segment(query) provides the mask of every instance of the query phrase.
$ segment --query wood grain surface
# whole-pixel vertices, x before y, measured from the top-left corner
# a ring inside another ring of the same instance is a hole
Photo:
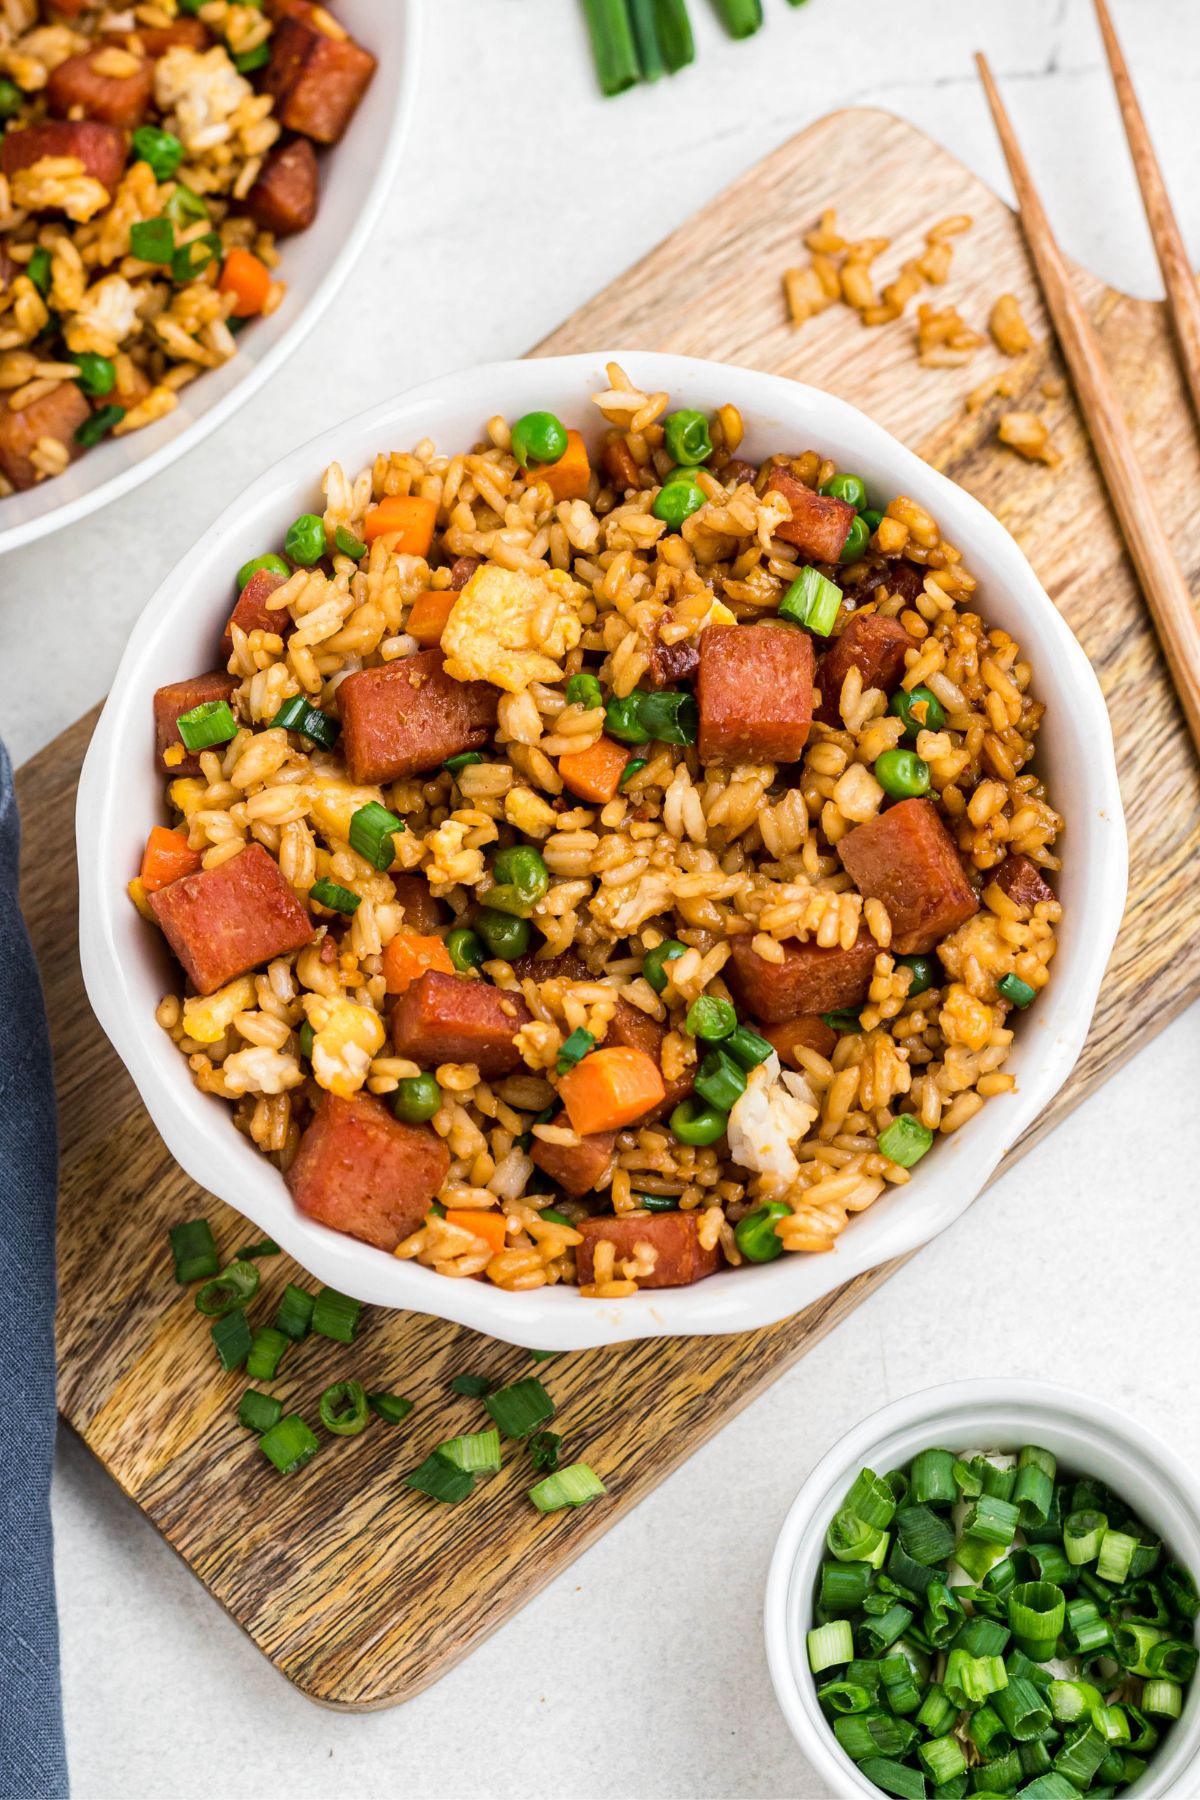
[[[60,1348],[62,1414],[215,1596],[282,1672],[315,1700],[362,1709],[404,1700],[443,1674],[890,1275],[887,1267],[846,1286],[796,1318],[758,1333],[717,1340],[644,1344],[562,1357],[541,1367],[573,1454],[588,1456],[610,1487],[605,1502],[541,1520],[522,1497],[530,1478],[520,1456],[459,1509],[440,1509],[403,1489],[400,1477],[441,1438],[478,1424],[477,1404],[449,1395],[448,1376],[467,1369],[505,1378],[532,1368],[524,1354],[422,1316],[374,1313],[353,1350],[311,1341],[292,1353],[275,1388],[285,1405],[309,1411],[326,1383],[351,1374],[417,1400],[407,1424],[331,1444],[296,1478],[275,1479],[233,1417],[243,1379],[217,1374],[205,1323],[170,1280],[167,1225],[203,1211],[227,1254],[257,1234],[176,1170],[86,1005],[76,960],[72,872],[64,868],[78,767],[93,721],[85,718],[21,771],[27,907],[45,977],[58,1063],[63,1137]],[[1129,909],[1084,1058],[1037,1132],[1045,1131],[1200,990],[1200,903],[1189,866],[1200,849],[1200,779],[1077,417],[1068,398],[1049,406],[1065,461],[1057,472],[1024,463],[993,444],[997,405],[967,416],[962,395],[1000,362],[989,348],[966,371],[924,370],[917,365],[911,319],[872,333],[839,306],[795,333],[784,319],[778,272],[803,257],[802,235],[833,201],[851,235],[889,233],[888,272],[920,247],[926,226],[961,209],[975,216],[943,295],[980,324],[1000,290],[1015,291],[1041,341],[1046,331],[1014,217],[949,155],[889,115],[858,111],[831,116],[778,150],[539,347],[545,353],[624,345],[693,353],[803,377],[857,402],[986,502],[1019,538],[1095,664],[1112,709],[1134,855]],[[1085,278],[1081,286],[1193,581],[1200,563],[1200,462],[1161,307],[1129,300]],[[1023,403],[1042,410],[1041,384],[1058,366],[1043,347],[1018,364]],[[261,1266],[271,1298],[296,1271],[278,1258]]]

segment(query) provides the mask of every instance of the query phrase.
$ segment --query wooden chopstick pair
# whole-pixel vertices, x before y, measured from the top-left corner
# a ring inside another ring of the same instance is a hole
[[[1139,461],[1094,327],[1077,293],[985,58],[975,58],[1016,192],[1026,238],[1090,436],[1197,752],[1200,748],[1200,619],[1150,486]],[[1094,0],[1166,288],[1184,371],[1200,419],[1200,295],[1142,113],[1104,1]]]

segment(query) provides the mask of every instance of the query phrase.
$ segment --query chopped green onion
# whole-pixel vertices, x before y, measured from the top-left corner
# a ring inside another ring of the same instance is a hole
[[[184,285],[198,278],[210,264],[222,257],[223,249],[221,240],[215,232],[207,232],[176,248],[170,260],[172,281],[179,285]]]
[[[843,596],[842,590],[822,575],[815,567],[806,566],[788,588],[778,606],[779,617],[788,619],[820,636],[829,636],[837,619]]]
[[[828,1668],[849,1663],[854,1657],[853,1631],[848,1620],[843,1618],[831,1621],[807,1632],[807,1645],[809,1666],[813,1673],[819,1673]]]
[[[1153,1675],[1165,1677],[1178,1682],[1189,1682],[1195,1673],[1200,1653],[1194,1644],[1177,1638],[1169,1638],[1160,1641],[1151,1648],[1146,1658],[1147,1666]]]
[[[1121,1585],[1128,1577],[1133,1558],[1138,1548],[1137,1538],[1125,1533],[1106,1529],[1102,1539],[1096,1566],[1096,1574],[1102,1580]]]
[[[729,1001],[702,993],[691,1003],[685,1021],[685,1030],[694,1037],[711,1042],[719,1041],[729,1037],[737,1025],[737,1012]]]
[[[1066,1740],[1054,1759],[1054,1771],[1067,1777],[1075,1787],[1087,1789],[1108,1753],[1107,1741],[1090,1720],[1078,1726]]]
[[[891,1525],[896,1513],[896,1501],[885,1480],[877,1476],[871,1469],[863,1467],[856,1477],[846,1497],[844,1509],[866,1525],[882,1528]]]
[[[318,1440],[304,1421],[296,1414],[286,1416],[266,1432],[260,1440],[260,1448],[281,1474],[294,1474],[310,1461],[319,1448]]]
[[[563,1042],[556,1058],[556,1070],[559,1075],[565,1074],[568,1070],[576,1065],[594,1049],[596,1040],[591,1032],[583,1028],[575,1028]]]
[[[346,1345],[353,1343],[363,1303],[328,1287],[323,1287],[315,1298],[311,1322],[312,1330],[317,1334]]]
[[[944,1563],[955,1549],[956,1536],[951,1525],[931,1509],[921,1505],[914,1505],[898,1511],[895,1521],[898,1538],[906,1553],[917,1562],[928,1567]]]
[[[475,1398],[481,1398],[493,1390],[495,1383],[487,1377],[469,1374],[461,1374],[453,1377],[449,1384],[452,1391],[460,1395]]]
[[[703,1059],[694,1082],[695,1092],[710,1105],[727,1113],[746,1089],[746,1075],[741,1066],[722,1050],[713,1050]]]
[[[640,65],[631,25],[624,0],[583,0],[583,10],[590,35],[597,76],[602,93],[608,98],[618,95],[635,85],[640,80]]]
[[[1051,1713],[1037,1688],[1025,1678],[1009,1678],[1007,1686],[995,1694],[992,1704],[1017,1743],[1042,1737],[1051,1727]]]
[[[888,1704],[893,1714],[899,1716],[917,1712],[923,1695],[913,1667],[905,1655],[898,1651],[880,1659],[881,1681]]]
[[[215,1319],[211,1329],[211,1337],[222,1370],[229,1372],[241,1367],[245,1363],[252,1346],[252,1334],[243,1310],[239,1308]]]
[[[285,701],[271,722],[271,729],[282,728],[306,737],[323,749],[332,750],[341,732],[340,720],[312,706],[304,696],[296,696]]]
[[[933,1132],[912,1114],[900,1114],[877,1137],[878,1152],[892,1162],[906,1169],[913,1167],[931,1148],[933,1141]]]
[[[326,878],[322,878],[314,882],[310,890],[310,898],[327,909],[347,915],[354,915],[361,903],[361,896]]]
[[[278,1423],[282,1415],[282,1403],[277,1399],[253,1389],[246,1389],[239,1406],[238,1415],[239,1422],[248,1429],[261,1435]]]
[[[1103,1697],[1095,1686],[1083,1680],[1051,1680],[1048,1690],[1048,1698],[1054,1719],[1060,1723],[1071,1724],[1088,1717],[1103,1704]]]
[[[949,1451],[940,1449],[931,1449],[920,1452],[912,1461],[912,1497],[916,1504],[951,1505],[958,1500],[958,1490],[953,1478],[954,1455]]]
[[[1172,1607],[1181,1617],[1190,1622],[1200,1616],[1200,1591],[1190,1571],[1178,1562],[1165,1565],[1162,1574],[1162,1583]]]
[[[821,1610],[833,1616],[852,1614],[861,1606],[871,1587],[875,1573],[867,1564],[822,1562],[819,1601]]]
[[[466,767],[484,763],[485,758],[478,752],[469,751],[460,753],[445,760],[442,765],[443,769],[455,775],[461,772]]]
[[[1053,1655],[1056,1643],[1065,1621],[1066,1601],[1061,1588],[1046,1582],[1027,1582],[1018,1584],[1010,1591],[1007,1604],[1008,1621],[1018,1648],[1034,1661],[1043,1662]]]
[[[925,1591],[925,1610],[923,1622],[925,1632],[932,1646],[937,1649],[946,1649],[965,1623],[965,1615],[953,1591],[941,1581],[934,1581]]]
[[[892,1759],[871,1757],[863,1760],[859,1765],[864,1775],[876,1787],[900,1800],[924,1800],[927,1793],[924,1777],[918,1772]]]
[[[1182,1689],[1177,1682],[1165,1679],[1147,1681],[1142,1691],[1141,1702],[1142,1709],[1151,1716],[1172,1719],[1179,1719],[1182,1709]]]
[[[171,195],[164,207],[164,217],[174,226],[182,228],[199,220],[210,218],[208,206],[201,196],[185,184],[177,182]]]
[[[415,1404],[412,1400],[383,1391],[374,1391],[367,1394],[366,1398],[370,1410],[386,1424],[393,1425],[402,1422],[413,1409]]]
[[[844,1033],[851,1034],[858,1033],[861,1029],[861,1008],[857,1009],[842,1009],[831,1012],[822,1013],[820,1017],[829,1028],[840,1034]]]
[[[943,1735],[918,1746],[917,1757],[936,1786],[942,1786],[964,1772],[967,1767],[966,1757],[959,1740],[952,1735]]]
[[[241,1248],[236,1253],[236,1260],[254,1260],[281,1254],[280,1246],[272,1239],[267,1238]]]
[[[133,223],[130,229],[130,251],[134,257],[144,262],[161,265],[170,265],[175,249],[175,230],[170,218],[158,217]]]
[[[265,41],[252,49],[232,56],[233,65],[239,74],[244,75],[251,73],[267,65],[270,61],[271,49],[269,41]]]
[[[955,1646],[973,1656],[1002,1654],[1007,1646],[1011,1635],[1008,1629],[991,1618],[977,1614],[966,1622],[955,1642]]]
[[[901,689],[892,695],[889,705],[889,713],[901,718],[905,727],[905,736],[915,741],[920,730],[940,731],[945,724],[945,713],[940,703],[930,689],[923,685],[918,685],[910,692]]]
[[[74,434],[75,441],[85,448],[94,447],[111,430],[124,419],[126,409],[112,403],[97,410],[77,428]]]
[[[238,726],[228,702],[224,700],[209,700],[201,703],[177,717],[176,724],[181,740],[187,750],[194,753],[230,740],[237,735]]]
[[[1069,1561],[1075,1565],[1086,1564],[1097,1559],[1107,1526],[1107,1519],[1103,1513],[1089,1510],[1071,1512],[1066,1520],[1064,1528],[1064,1548]]]
[[[1056,1771],[1050,1771],[1038,1776],[1035,1780],[1020,1790],[1021,1800],[1077,1800],[1078,1789],[1071,1781]]]
[[[404,1485],[444,1504],[455,1504],[469,1496],[474,1489],[475,1478],[435,1449],[420,1466],[404,1478]]]
[[[246,1365],[247,1375],[254,1381],[270,1381],[275,1378],[282,1358],[291,1341],[287,1334],[275,1327],[266,1326],[254,1331],[252,1346]]]
[[[619,778],[618,787],[623,790],[631,779],[638,771],[646,766],[646,758],[631,758],[627,763]]]
[[[477,1433],[459,1436],[444,1442],[437,1447],[437,1452],[459,1468],[471,1475],[499,1473],[502,1468],[499,1431],[494,1427]]]
[[[940,1684],[935,1683],[928,1688],[916,1716],[915,1722],[933,1737],[938,1737],[951,1730],[957,1718],[957,1710]]]
[[[148,163],[157,183],[169,180],[184,158],[184,147],[180,139],[170,132],[153,126],[141,126],[134,131],[132,137],[132,149],[135,158]]]
[[[387,871],[396,859],[395,835],[405,831],[405,825],[400,818],[377,802],[371,802],[352,813],[349,829],[349,847],[379,871]]]
[[[505,1437],[521,1438],[529,1435],[554,1416],[555,1408],[553,1402],[540,1381],[533,1377],[527,1377],[507,1387],[484,1396],[484,1405]]]
[[[528,1445],[531,1461],[536,1469],[552,1472],[559,1467],[562,1439],[561,1435],[547,1431],[540,1431],[529,1439]]]
[[[722,1049],[747,1072],[767,1060],[774,1050],[773,1044],[746,1025],[741,1023],[722,1042]]]
[[[1006,974],[997,981],[997,989],[1001,996],[1011,1004],[1019,1009],[1025,1009],[1037,998],[1035,989],[1013,974]]]
[[[218,1318],[245,1304],[256,1292],[260,1283],[260,1273],[253,1263],[234,1261],[218,1275],[207,1281],[196,1293],[194,1303],[198,1311],[209,1317]]]
[[[997,1655],[974,1657],[959,1649],[953,1647],[949,1652],[943,1683],[949,1698],[959,1706],[975,1706],[1007,1686],[1008,1676],[1001,1658]]]
[[[963,1529],[965,1534],[983,1543],[1006,1546],[1012,1544],[1019,1522],[1018,1508],[1011,1503],[985,1493],[969,1507],[964,1520]]]
[[[360,562],[367,553],[368,548],[367,544],[354,535],[349,529],[343,526],[338,526],[334,533],[335,548],[341,554],[350,558],[356,563]]]
[[[367,1423],[368,1407],[366,1394],[361,1384],[352,1379],[331,1385],[320,1395],[319,1414],[322,1425],[335,1436],[354,1436],[362,1432]]]
[[[862,1715],[839,1718],[834,1721],[834,1733],[840,1745],[852,1759],[859,1762],[879,1751],[892,1755],[905,1755],[919,1737],[916,1729],[909,1721],[893,1718],[880,1711]]]
[[[307,1336],[311,1326],[314,1306],[314,1296],[290,1283],[282,1295],[275,1322],[277,1329],[294,1341],[300,1341]]]
[[[581,1506],[605,1494],[605,1486],[587,1463],[576,1463],[553,1472],[528,1490],[528,1497],[540,1513],[551,1513],[567,1507]]]
[[[666,939],[646,953],[642,966],[642,974],[654,991],[661,995],[665,990],[669,976],[663,967],[666,962],[675,960],[686,954],[686,946],[676,940]]]
[[[888,1607],[883,1613],[865,1617],[857,1630],[861,1642],[871,1655],[878,1656],[886,1649],[903,1637],[913,1623],[914,1613],[908,1608],[897,1603]]]
[[[216,1275],[220,1266],[210,1224],[206,1219],[197,1219],[172,1227],[169,1234],[176,1281],[182,1285]]]
[[[990,1704],[984,1704],[972,1713],[968,1725],[969,1736],[984,1759],[998,1759],[1007,1755],[1013,1748],[1011,1736],[999,1715]]]

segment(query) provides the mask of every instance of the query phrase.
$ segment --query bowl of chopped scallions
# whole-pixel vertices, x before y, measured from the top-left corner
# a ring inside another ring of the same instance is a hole
[[[1182,1796],[1200,1753],[1200,1681],[1196,1681],[1200,1512],[1198,1480],[1145,1427],[1100,1401],[1042,1383],[971,1381],[928,1390],[898,1401],[856,1427],[814,1468],[788,1513],[771,1563],[765,1609],[767,1654],[775,1690],[792,1732],[820,1778],[838,1795],[893,1795],[902,1800],[954,1800],[979,1793],[1054,1800]]]

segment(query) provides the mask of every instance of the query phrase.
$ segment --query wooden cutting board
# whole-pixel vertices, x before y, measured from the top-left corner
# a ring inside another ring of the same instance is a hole
[[[256,1234],[175,1168],[88,1009],[77,970],[73,880],[65,866],[77,772],[94,720],[82,720],[21,771],[27,906],[45,977],[57,1052],[63,1128],[60,1349],[62,1415],[279,1670],[316,1700],[369,1709],[409,1698],[467,1653],[893,1272],[887,1267],[853,1282],[788,1323],[736,1338],[652,1343],[563,1357],[542,1367],[573,1455],[586,1455],[608,1482],[609,1498],[577,1513],[539,1519],[522,1496],[530,1478],[522,1456],[460,1508],[443,1510],[407,1492],[400,1479],[440,1438],[477,1426],[479,1407],[449,1394],[448,1377],[465,1369],[507,1379],[533,1368],[525,1354],[423,1316],[374,1313],[354,1350],[312,1341],[293,1354],[275,1391],[310,1414],[324,1385],[349,1374],[416,1399],[408,1424],[330,1443],[299,1477],[275,1479],[233,1417],[243,1379],[217,1374],[204,1323],[170,1278],[167,1226],[203,1211],[227,1253]],[[826,386],[858,404],[984,500],[1017,536],[1091,657],[1108,696],[1117,739],[1134,862],[1129,908],[1086,1050],[1074,1077],[1036,1130],[1043,1133],[1200,991],[1200,899],[1189,866],[1200,850],[1200,778],[1071,401],[1049,407],[1065,460],[1057,472],[1027,464],[994,444],[996,405],[967,416],[963,395],[1001,362],[990,346],[965,370],[922,370],[916,361],[912,319],[872,332],[840,305],[796,332],[785,319],[779,280],[824,204],[835,203],[850,235],[891,234],[887,272],[920,247],[926,227],[960,210],[975,216],[943,295],[980,326],[1001,290],[1015,291],[1043,347],[1019,365],[1023,403],[1042,411],[1041,382],[1058,371],[1014,216],[971,175],[913,129],[880,112],[849,111],[814,125],[736,183],[539,347],[544,354],[623,345],[683,352],[757,366]],[[1190,575],[1200,562],[1200,459],[1161,309],[1080,278]],[[298,1271],[278,1259],[262,1265],[269,1299]]]

